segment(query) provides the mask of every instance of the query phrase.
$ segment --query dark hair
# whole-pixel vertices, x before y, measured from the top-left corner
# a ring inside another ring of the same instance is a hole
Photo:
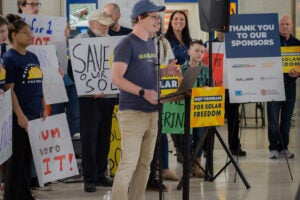
[[[25,6],[27,2],[25,1],[27,0],[18,0],[17,3],[18,9],[18,13],[22,13],[22,11],[20,7],[21,6]]]
[[[8,26],[8,37],[11,43],[13,42],[12,33],[14,32],[18,33],[24,26],[28,26],[29,28],[29,25],[23,21],[23,19],[18,15],[13,14],[9,14],[5,16],[7,17],[6,18],[9,23]]]
[[[7,25],[8,25],[8,22],[4,17],[0,16],[0,26]]]
[[[168,28],[166,32],[165,36],[168,40],[170,43],[173,40],[175,40],[179,42],[175,36],[174,33],[173,28],[171,24],[174,17],[176,13],[180,13],[180,14],[184,15],[184,16],[186,23],[186,24],[183,30],[182,31],[182,39],[185,45],[188,46],[189,46],[191,41],[192,41],[189,30],[188,21],[187,16],[185,12],[181,10],[176,10],[171,14],[169,23]]]
[[[139,21],[138,18],[140,15],[142,20],[143,19],[144,19],[149,16],[147,12],[143,13],[139,15],[134,19],[131,20],[132,24],[132,26],[138,22]]]
[[[205,45],[201,39],[197,40],[193,40],[190,42],[190,46],[194,46],[192,45],[196,44],[200,45],[205,46]]]

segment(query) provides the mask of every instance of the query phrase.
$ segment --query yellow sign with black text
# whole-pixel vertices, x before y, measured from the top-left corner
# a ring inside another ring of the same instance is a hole
[[[176,92],[179,86],[181,81],[181,77],[177,76],[173,76],[167,75],[166,76],[162,76],[160,82],[160,91],[161,95],[165,95]],[[165,65],[161,65],[160,68],[161,69],[165,68],[167,66]],[[179,69],[180,67],[180,65],[176,65],[178,66]]]
[[[196,127],[200,127],[215,126],[224,125],[224,117],[225,109],[224,111],[225,106],[224,101],[225,103],[225,97],[224,93],[225,91],[224,87],[202,87],[200,88],[193,88],[192,91],[191,103],[190,122],[190,126],[191,128]]]
[[[294,69],[298,72],[300,72],[300,46],[291,46],[287,47],[281,47],[282,65],[282,69],[283,73],[290,73],[288,72],[292,69]]]

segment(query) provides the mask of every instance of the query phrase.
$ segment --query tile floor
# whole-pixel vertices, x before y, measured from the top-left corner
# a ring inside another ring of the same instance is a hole
[[[267,127],[263,128],[243,128],[241,138],[242,148],[247,151],[247,156],[244,158],[239,157],[238,161],[240,168],[251,186],[251,188],[247,190],[237,173],[235,182],[235,170],[232,164],[227,167],[225,171],[220,174],[213,182],[208,182],[201,179],[194,178],[190,180],[190,188],[189,199],[194,200],[198,199],[213,200],[290,200],[294,199],[300,182],[300,143],[296,141],[300,141],[300,105],[299,98],[296,107],[295,127],[291,129],[290,138],[290,143],[289,147],[291,151],[295,153],[295,159],[288,159],[293,179],[291,179],[286,160],[282,157],[277,160],[273,160],[269,159],[267,132]],[[70,199],[75,200],[101,200],[110,188],[104,188],[98,187],[96,193],[87,193],[83,192],[83,187],[82,183],[71,183],[67,184],[59,182],[52,185],[53,190],[49,192],[34,191],[34,196],[39,200],[53,199],[60,200]],[[215,173],[225,164],[227,157],[219,142],[216,139],[214,154],[214,169]],[[164,194],[164,199],[171,200],[177,200],[182,199],[182,191],[177,191],[176,189],[178,182],[164,181],[169,191]],[[178,174],[182,174],[182,166],[176,162],[175,156],[170,155],[170,168]],[[146,191],[146,200],[159,199],[158,192]],[[227,135],[225,126],[218,129],[226,142]]]

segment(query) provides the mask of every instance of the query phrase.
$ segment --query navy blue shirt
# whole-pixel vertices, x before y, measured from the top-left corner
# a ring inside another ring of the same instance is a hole
[[[139,38],[135,34],[130,34],[122,39],[114,49],[114,62],[122,62],[128,64],[124,77],[131,82],[146,89],[150,89],[157,90],[157,57],[153,40],[149,39],[145,41]],[[129,93],[121,89],[119,99],[119,110],[134,110],[146,112],[153,112],[157,110],[157,106],[150,104],[147,100],[142,97]]]
[[[17,97],[20,106],[23,112],[28,119],[29,120],[35,119],[40,117],[42,112],[42,100],[43,96],[42,87],[42,81],[43,75],[39,65],[40,64],[36,55],[28,51],[27,50],[24,56],[13,49],[9,49],[5,54],[3,58],[3,63],[5,67],[6,71],[6,83],[14,83],[14,91]]]
[[[120,30],[117,32],[111,29],[109,29],[108,34],[111,36],[118,36],[127,35],[132,32],[132,29],[125,27],[121,26]]]
[[[179,43],[177,39],[171,39],[173,40],[169,41],[175,57],[177,60],[177,64],[182,65],[186,62],[185,61],[189,60],[189,57],[188,52],[189,46],[187,45],[183,45]]]

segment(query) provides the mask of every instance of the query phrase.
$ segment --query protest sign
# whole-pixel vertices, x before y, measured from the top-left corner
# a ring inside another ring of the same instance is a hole
[[[271,101],[284,101],[285,99],[283,79],[281,58],[279,34],[278,21],[278,14],[251,14],[231,15],[229,30],[225,37],[226,61],[228,77],[228,82],[230,99],[230,103],[260,102]]]
[[[290,70],[294,69],[298,72],[300,72],[300,47],[298,46],[288,46],[290,47],[284,46],[286,47],[281,47],[282,65],[282,69],[283,73],[289,73]]]
[[[184,121],[185,105],[184,100],[180,100],[182,101],[177,101],[167,102],[163,104],[162,121],[162,133],[176,133],[183,134],[184,132]]]
[[[1,112],[0,117],[0,165],[4,162],[11,156],[12,152],[12,107],[11,90],[7,90],[3,95],[0,95],[0,108]]]
[[[46,103],[49,104],[53,104],[58,103],[65,102],[69,101],[67,95],[62,76],[59,72],[58,68],[59,68],[57,56],[56,52],[55,47],[54,45],[31,45],[26,49],[37,55],[37,56],[39,60],[41,69],[43,72],[43,91]]]
[[[200,127],[215,126],[224,125],[224,112],[225,114],[224,108],[225,108],[224,104],[225,100],[224,91],[224,87],[203,87],[201,88],[193,88],[192,91],[191,103],[190,120],[190,127]]]
[[[38,119],[29,121],[28,127],[28,131],[32,152],[40,186],[41,186],[45,183],[73,176],[78,175],[78,170],[73,147],[65,113],[62,114],[54,115],[46,118],[46,120]]]
[[[176,92],[180,84],[181,78],[180,76],[166,75],[164,76],[162,76],[160,82],[160,93],[162,96],[165,95]],[[161,69],[165,68],[167,66],[165,65],[161,65],[160,68]],[[180,65],[177,65],[178,68],[180,68]]]
[[[87,95],[98,94],[102,93],[107,94],[115,94],[119,93],[119,89],[111,83],[111,66],[113,55],[113,51],[115,46],[118,42],[123,36],[114,36],[112,37],[105,37],[83,38],[78,38],[69,40],[70,50],[70,56],[72,64],[74,78],[77,90],[78,96]]]
[[[225,72],[225,47],[224,42],[215,42],[213,43],[212,44],[212,72],[213,76],[214,86],[223,86],[224,83],[223,82],[224,79],[223,72]],[[203,59],[203,64],[209,67],[209,56],[208,52],[205,52]]]
[[[66,39],[64,33],[64,32],[66,28],[66,24],[67,20],[66,17],[44,16],[40,15],[33,15],[21,14],[21,16],[28,25],[29,23],[33,36],[32,41],[32,45],[47,45],[51,44],[55,45],[58,55],[59,65],[66,74],[67,72],[67,46]]]

